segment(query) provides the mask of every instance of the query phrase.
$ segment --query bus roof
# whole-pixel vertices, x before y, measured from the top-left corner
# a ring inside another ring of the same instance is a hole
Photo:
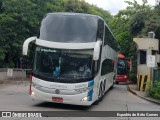
[[[101,17],[96,15],[84,13],[78,13],[64,12],[56,12],[54,13],[48,13],[45,15],[66,15],[67,16],[72,15],[85,16],[93,17],[98,18],[103,20]]]

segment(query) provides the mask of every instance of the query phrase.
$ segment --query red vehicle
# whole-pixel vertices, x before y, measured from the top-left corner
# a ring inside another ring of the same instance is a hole
[[[131,62],[125,58],[126,57],[122,54],[118,54],[117,69],[116,73],[116,77],[115,81],[117,85],[119,82],[127,82],[128,80],[128,71],[130,68],[130,66]]]

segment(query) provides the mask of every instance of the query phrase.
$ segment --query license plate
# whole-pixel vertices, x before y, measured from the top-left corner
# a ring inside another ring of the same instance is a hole
[[[52,101],[54,102],[58,102],[59,103],[63,102],[63,98],[56,97],[52,97]]]

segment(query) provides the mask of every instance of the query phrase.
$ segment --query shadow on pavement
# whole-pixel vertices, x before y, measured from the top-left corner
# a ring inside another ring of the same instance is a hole
[[[129,83],[125,82],[120,82],[117,84],[114,85],[127,85]]]
[[[56,109],[55,108],[58,110],[62,110],[60,109],[65,110],[80,110],[85,111],[83,110],[89,111],[87,110],[91,109],[92,106],[84,106],[74,105],[62,104],[58,103],[46,102],[42,102],[42,103],[34,105],[36,107],[52,108]]]

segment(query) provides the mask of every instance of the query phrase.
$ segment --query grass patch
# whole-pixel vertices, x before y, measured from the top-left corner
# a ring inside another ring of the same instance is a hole
[[[154,84],[153,84],[149,93],[150,96],[152,97],[160,100],[160,82],[156,81],[155,82]]]

